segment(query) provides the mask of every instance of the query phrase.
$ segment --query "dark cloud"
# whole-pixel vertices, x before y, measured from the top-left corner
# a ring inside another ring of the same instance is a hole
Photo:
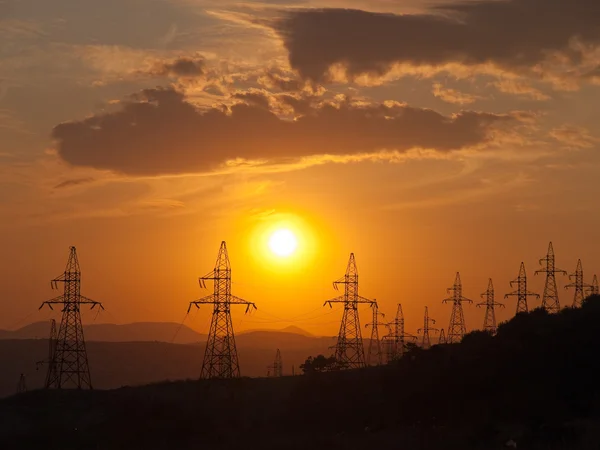
[[[247,91],[242,91],[233,93],[231,97],[238,99],[243,100],[248,103],[248,104],[266,109],[269,109],[269,96],[267,92],[256,89],[251,89]]]
[[[313,107],[313,103],[312,98],[306,96],[302,96],[286,94],[281,94],[276,97],[281,103],[287,106],[292,108],[297,115],[304,115],[309,114]]]
[[[54,186],[54,189],[60,189],[79,185],[89,183],[95,181],[94,178],[88,177],[87,178],[83,178],[73,179],[66,180]]]
[[[156,64],[152,72],[154,74],[164,76],[185,77],[183,78],[203,77],[206,73],[206,66],[205,59],[202,57],[193,58],[185,57],[181,57],[171,61],[161,62]]]
[[[275,89],[283,91],[300,91],[305,87],[306,83],[298,78],[296,74],[284,71],[278,68],[272,68],[265,70],[264,74],[257,79],[258,83],[269,89]]]
[[[344,64],[351,76],[367,73],[384,74],[394,63],[407,63],[415,65],[438,65],[454,62],[470,65],[492,63],[503,68],[516,71],[528,69],[544,61],[554,52],[562,52],[571,64],[578,64],[585,56],[584,48],[571,45],[574,39],[596,46],[600,43],[600,0],[516,0],[488,1],[459,2],[438,7],[428,15],[399,15],[375,13],[357,10],[331,9],[296,10],[289,12],[272,25],[282,37],[289,54],[290,65],[306,79],[317,80],[325,79],[329,68],[335,63]]]
[[[119,111],[94,116],[78,121],[57,125],[53,131],[59,156],[72,165],[93,167],[131,174],[160,174],[208,171],[221,166],[224,162],[235,159],[279,161],[316,155],[349,155],[387,150],[405,151],[414,148],[428,148],[445,152],[481,144],[490,140],[496,125],[509,124],[517,120],[512,115],[499,115],[465,111],[447,118],[431,110],[414,108],[397,103],[375,104],[356,104],[346,101],[336,105],[324,103],[310,108],[305,115],[294,120],[284,120],[265,108],[243,103],[201,111],[188,102],[181,93],[171,89],[149,89],[125,101]]]

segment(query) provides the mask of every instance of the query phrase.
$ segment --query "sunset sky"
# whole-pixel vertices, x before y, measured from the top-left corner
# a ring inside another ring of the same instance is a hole
[[[460,270],[465,296],[478,302],[492,276],[498,300],[508,305],[497,318],[513,317],[516,299],[502,300],[524,260],[532,290],[542,294],[544,278],[533,274],[552,239],[559,267],[572,273],[581,257],[586,281],[600,273],[600,193],[600,2],[596,0],[425,1],[421,0],[268,0],[263,2],[218,0],[0,0],[0,328],[12,329],[57,315],[37,309],[42,301],[57,295],[48,282],[63,271],[71,244],[77,247],[83,274],[82,294],[104,303],[105,313],[84,312],[84,322],[182,321],[190,302],[210,292],[199,288],[197,278],[212,270],[221,240],[226,240],[233,269],[233,294],[256,303],[259,311],[247,316],[237,307],[232,318],[236,329],[299,327],[316,334],[337,335],[341,313],[322,306],[324,301],[340,294],[330,284],[344,274],[350,251],[356,254],[362,296],[376,299],[389,320],[401,301],[409,333],[421,327],[424,305],[440,327],[447,328],[451,306],[440,303]],[[267,244],[271,232],[284,228],[294,232],[299,243],[289,258],[274,255]],[[211,309],[191,313],[185,324],[206,334]],[[484,310],[465,305],[467,329],[481,328]],[[561,305],[571,305],[573,294],[563,289],[567,281],[558,278]],[[363,324],[371,317],[367,306],[360,311]]]

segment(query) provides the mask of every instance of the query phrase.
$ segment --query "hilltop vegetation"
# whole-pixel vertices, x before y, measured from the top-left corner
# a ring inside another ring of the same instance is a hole
[[[597,356],[600,350],[600,297],[588,299],[580,309],[566,309],[553,316],[541,310],[519,315],[500,327],[496,336],[475,332],[467,335],[461,344],[435,346],[428,351],[415,347],[394,365],[352,371],[330,372],[275,379],[249,379],[164,383],[135,388],[88,392],[32,392],[0,401],[0,448],[37,448],[158,449],[218,448],[305,449],[335,448],[476,449],[502,448],[512,438],[521,449],[597,449],[600,443],[600,362]]]

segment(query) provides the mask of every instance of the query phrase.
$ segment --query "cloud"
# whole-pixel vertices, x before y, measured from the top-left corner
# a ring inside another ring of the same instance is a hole
[[[543,101],[551,99],[550,97],[523,80],[513,79],[502,79],[491,84],[501,92],[505,93],[529,98],[533,100]]]
[[[203,57],[192,58],[186,57],[180,57],[170,61],[164,61],[156,63],[151,73],[156,75],[189,78],[198,77],[202,77],[206,75],[206,63]]]
[[[304,79],[317,80],[328,80],[330,68],[342,64],[351,78],[364,74],[385,75],[396,64],[438,66],[454,63],[470,66],[491,65],[517,73],[539,69],[545,64],[556,66],[576,66],[585,62],[586,55],[600,44],[600,3],[596,0],[504,0],[500,1],[476,1],[448,3],[433,8],[430,14],[412,15],[396,15],[344,9],[309,9],[288,11],[271,25],[281,37],[288,52],[290,65],[300,73]]]
[[[66,180],[54,186],[54,189],[59,189],[76,186],[93,182],[95,179],[91,177],[85,177],[87,178],[82,178],[72,179]]]
[[[145,175],[205,172],[221,168],[229,161],[260,161],[264,164],[291,161],[314,155],[349,155],[388,150],[433,149],[444,152],[482,145],[489,141],[499,127],[515,125],[518,120],[515,116],[466,111],[450,116],[444,116],[432,110],[415,108],[395,102],[379,104],[354,103],[348,100],[325,102],[310,108],[306,115],[290,120],[282,119],[271,111],[253,104],[237,103],[230,107],[220,106],[201,111],[188,102],[183,94],[173,89],[159,88],[145,90],[122,102],[119,111],[95,115],[82,120],[59,124],[53,130],[57,154],[71,165],[106,169],[124,174]]]
[[[432,92],[435,97],[437,97],[446,102],[460,105],[472,103],[482,98],[478,96],[460,92],[456,90],[448,88],[444,88],[440,83],[434,83],[433,86]]]
[[[591,148],[600,143],[600,139],[593,136],[590,133],[586,128],[568,124],[552,129],[549,134],[550,136],[568,148],[575,149]]]

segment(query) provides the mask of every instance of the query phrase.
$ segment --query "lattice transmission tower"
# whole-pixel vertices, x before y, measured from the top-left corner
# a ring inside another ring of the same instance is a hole
[[[333,283],[334,289],[338,290],[338,285],[344,285],[344,295],[330,300],[326,301],[323,306],[328,304],[331,308],[333,303],[341,303],[345,306],[341,322],[334,355],[337,364],[340,369],[360,368],[365,366],[365,358],[359,318],[358,305],[363,304],[373,305],[376,301],[361,297],[358,293],[358,273],[354,253],[351,252],[345,275]]]
[[[415,336],[405,333],[405,322],[401,304],[399,303],[397,307],[397,313],[393,321],[383,324],[390,329],[389,334],[383,337],[386,357],[386,362],[389,363],[402,357],[405,349],[406,339],[417,339]]]
[[[439,337],[438,344],[446,344],[446,338],[444,328],[440,329],[440,333]]]
[[[56,348],[57,338],[56,321],[53,319],[51,319],[51,324],[49,337],[48,344],[49,348],[47,360],[36,362],[36,370],[39,370],[39,366],[46,365],[48,366],[45,381],[44,387],[48,390],[51,386],[52,380],[56,379],[57,377],[55,357],[55,352]]]
[[[583,301],[585,297],[585,289],[591,289],[593,285],[589,285],[584,282],[583,270],[581,260],[580,258],[577,263],[576,269],[574,273],[569,275],[569,280],[575,281],[571,283],[566,285],[565,289],[574,288],[574,297],[572,307],[581,307]]]
[[[200,305],[213,304],[213,312],[201,372],[201,378],[205,379],[214,378],[234,378],[240,376],[240,370],[231,315],[231,305],[246,305],[246,314],[252,309],[257,309],[255,304],[235,296],[231,294],[231,267],[225,241],[222,240],[214,269],[205,276],[199,278],[199,284],[201,288],[206,288],[206,280],[212,280],[214,285],[213,294],[191,302],[188,308],[188,314],[193,304],[199,309]]]
[[[58,289],[58,283],[63,283],[63,294],[41,304],[40,309],[46,304],[53,310],[53,305],[58,304],[62,305],[62,317],[55,344],[54,355],[52,359],[56,369],[50,374],[46,382],[46,388],[63,388],[92,389],[92,385],[85,343],[80,309],[82,305],[91,305],[91,309],[97,307],[104,309],[102,304],[81,295],[81,273],[75,246],[70,248],[70,254],[64,273],[59,277],[51,281],[51,288]]]
[[[369,365],[379,365],[383,364],[383,354],[380,337],[379,336],[379,326],[383,324],[379,321],[379,317],[384,318],[386,314],[379,312],[377,303],[375,303],[371,306],[373,315],[372,322],[366,324],[365,328],[371,327],[371,336],[367,352],[366,363]]]
[[[443,300],[443,303],[452,302],[453,306],[447,336],[447,343],[457,343],[461,341],[466,332],[466,328],[463,309],[462,302],[472,303],[472,301],[462,295],[462,285],[459,272],[457,272],[454,284],[452,287],[447,289],[447,293],[452,293],[452,297],[447,298]]]
[[[19,381],[17,385],[17,389],[16,390],[17,394],[19,394],[23,393],[27,391],[26,379],[24,374],[20,374]]]
[[[599,286],[597,275],[593,275],[593,280],[591,284],[588,289],[588,295],[599,295],[600,291]]]
[[[497,326],[495,312],[495,308],[496,306],[504,308],[504,304],[495,302],[494,291],[493,283],[490,277],[488,284],[487,290],[481,294],[481,297],[486,299],[486,301],[482,303],[477,304],[477,307],[486,306],[485,318],[484,319],[483,330],[488,332],[494,335],[497,330]]]
[[[272,365],[268,367],[267,377],[271,376],[271,371],[273,375],[273,377],[282,377],[283,375],[283,366],[281,354],[280,349],[277,349],[276,352],[274,361]]]
[[[565,275],[568,273],[561,269],[557,269],[555,266],[555,256],[552,242],[550,241],[546,257],[539,260],[540,264],[543,268],[535,272],[536,276],[539,273],[546,273],[546,279],[544,291],[542,299],[542,308],[551,313],[557,313],[560,309],[560,305],[556,280],[556,273]]]
[[[516,296],[517,298],[516,315],[522,312],[527,313],[528,311],[528,305],[527,298],[529,296],[538,298],[541,297],[537,294],[527,290],[527,277],[525,267],[522,261],[521,264],[518,277],[510,282],[511,288],[514,288],[515,283],[517,286],[517,290],[507,294],[506,293],[504,297],[505,299],[511,296]]]
[[[418,329],[416,333],[423,333],[422,342],[422,348],[427,349],[431,347],[430,337],[429,333],[430,331],[435,333],[439,331],[438,329],[430,327],[430,324],[435,324],[435,320],[430,318],[428,312],[428,308],[429,307],[425,306],[424,320],[424,324],[423,328]]]

